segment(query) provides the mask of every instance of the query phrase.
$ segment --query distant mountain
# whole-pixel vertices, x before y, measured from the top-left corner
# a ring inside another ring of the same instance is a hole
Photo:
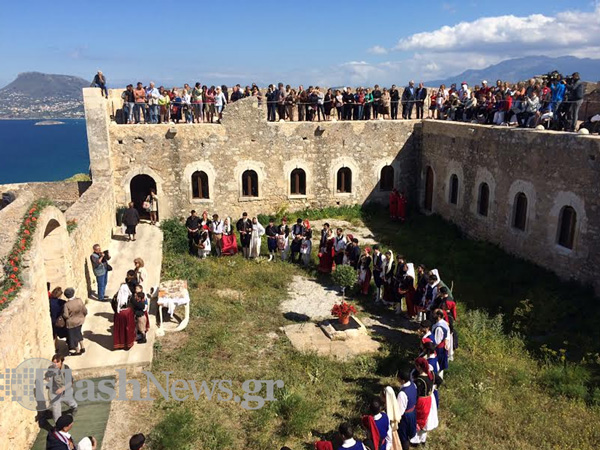
[[[40,72],[28,72],[19,74],[15,80],[0,90],[0,118],[70,118],[83,117],[82,88],[90,85],[90,81],[75,76],[39,73]]]
[[[487,80],[490,85],[495,84],[496,80],[500,79],[504,81],[515,82],[528,79],[535,75],[541,75],[556,70],[564,75],[579,72],[583,80],[595,82],[600,81],[600,59],[580,58],[568,56],[554,58],[543,56],[533,56],[506,60],[486,68],[477,70],[471,69],[445,79],[427,81],[426,86],[437,86],[444,84],[448,86],[454,83],[459,84],[464,81],[471,85],[480,84],[482,80]]]

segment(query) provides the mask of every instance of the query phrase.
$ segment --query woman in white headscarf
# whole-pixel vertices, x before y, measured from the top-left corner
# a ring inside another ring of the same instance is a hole
[[[388,450],[402,450],[402,446],[398,434],[398,427],[402,416],[397,398],[395,393],[392,387],[388,386],[385,389],[386,412],[390,422],[390,426],[392,430],[392,447]]]
[[[97,446],[97,442],[95,438],[91,436],[87,437],[85,437],[78,442],[77,446],[77,450],[96,450]]]
[[[249,258],[257,258],[260,254],[260,250],[262,237],[265,233],[265,229],[258,221],[256,217],[253,217],[252,222],[252,231],[250,243],[250,247]]]
[[[385,261],[383,265],[382,277],[384,284],[384,290],[383,301],[386,305],[391,303],[395,301],[394,288],[394,283],[395,263],[392,250],[385,251]]]

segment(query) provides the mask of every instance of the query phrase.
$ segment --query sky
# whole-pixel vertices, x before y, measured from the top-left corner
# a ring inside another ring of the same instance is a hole
[[[99,3],[87,0],[27,1],[3,0],[0,12],[0,85],[5,86],[21,72],[31,71],[75,75],[91,80],[97,70],[104,71],[110,88],[138,81],[169,85],[199,81],[203,84],[272,83],[339,85],[405,84],[409,79],[424,81],[457,74],[467,69],[480,69],[506,59],[531,55],[595,57],[600,56],[600,0],[505,0],[499,1],[459,0],[410,2],[395,0],[346,1],[328,0],[277,1],[269,0],[208,2],[201,0],[172,2],[148,0],[141,2],[105,0]]]

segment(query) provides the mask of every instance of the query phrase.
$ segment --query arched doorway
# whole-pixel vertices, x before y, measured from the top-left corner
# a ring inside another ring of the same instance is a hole
[[[62,227],[57,220],[51,219],[46,226],[44,233],[44,237],[41,245],[44,262],[44,272],[46,277],[46,281],[52,289],[56,287],[61,287],[64,291],[68,286],[69,281],[67,273],[66,246],[68,242],[68,233],[65,227]]]
[[[426,170],[425,193],[424,205],[424,209],[428,211],[432,211],[433,196],[434,180],[434,174],[432,169],[429,165]]]
[[[155,181],[151,176],[144,174],[133,176],[130,183],[131,200],[134,204],[139,213],[141,218],[149,219],[149,213],[143,208],[143,204],[152,189],[156,192],[157,186]],[[160,210],[157,214],[157,219],[159,219]]]

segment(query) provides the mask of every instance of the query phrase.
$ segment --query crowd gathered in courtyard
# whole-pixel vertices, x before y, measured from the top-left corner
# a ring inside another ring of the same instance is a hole
[[[307,266],[312,264],[311,256],[314,242],[318,250],[318,271],[329,274],[344,265],[356,270],[357,292],[365,296],[373,295],[373,303],[415,322],[419,332],[417,359],[407,362],[398,373],[398,388],[388,387],[378,396],[371,399],[361,420],[365,441],[358,440],[350,423],[339,425],[337,440],[340,450],[397,450],[425,444],[428,433],[437,427],[441,385],[458,343],[457,332],[454,326],[457,319],[457,311],[451,288],[443,282],[437,269],[413,264],[400,254],[395,255],[392,249],[383,250],[379,245],[362,246],[357,237],[325,222],[319,230],[313,230],[308,219],[299,217],[291,225],[285,217],[278,221],[271,217],[263,227],[256,216],[250,217],[245,211],[236,222],[205,211],[200,215],[193,210],[185,222],[189,254],[199,258],[232,256],[240,250],[244,258],[261,258],[262,241],[266,239],[267,254],[262,257],[275,264],[280,261]],[[136,258],[112,300],[106,294],[106,285],[111,268],[111,254],[96,244],[90,257],[90,264],[97,283],[98,301],[110,301],[114,312],[113,341],[115,350],[129,350],[135,343],[144,344],[149,325],[148,306],[151,292],[147,293],[148,272],[141,258]],[[56,344],[57,352],[52,361],[51,385],[53,401],[49,409],[55,422],[47,438],[47,450],[96,449],[96,438],[89,436],[76,445],[69,434],[78,404],[65,396],[65,358],[59,352]],[[72,356],[85,353],[81,331],[87,312],[84,302],[75,296],[74,289],[55,287],[49,294],[52,325],[56,342],[65,337]],[[404,195],[393,189],[389,204],[390,220],[400,224],[405,221],[407,204]],[[137,434],[130,439],[130,450],[139,450],[145,445],[145,436]],[[333,442],[322,440],[315,443],[315,449],[333,449]],[[135,225],[126,225],[124,231],[133,241],[136,233]],[[63,402],[71,409],[62,413]]]
[[[395,85],[388,88],[376,84],[372,87],[353,87],[323,88],[319,86],[295,87],[281,83],[271,84],[264,90],[253,83],[244,87],[238,84],[229,89],[226,85],[208,86],[197,82],[192,86],[186,83],[182,88],[157,86],[152,82],[146,85],[141,82],[128,85],[121,95],[123,101],[121,123],[219,123],[226,105],[247,97],[256,97],[259,105],[266,106],[267,121],[300,121],[363,120],[434,119],[494,125],[529,127],[541,126],[554,130],[576,131],[584,98],[584,84],[577,72],[564,77],[556,71],[539,78],[532,78],[527,81],[514,83],[498,80],[492,86],[486,79],[471,87],[467,82],[428,88],[411,80],[402,90]],[[108,95],[105,76],[97,74],[92,84],[101,88],[104,94]],[[583,118],[592,123],[600,122],[600,115]]]

